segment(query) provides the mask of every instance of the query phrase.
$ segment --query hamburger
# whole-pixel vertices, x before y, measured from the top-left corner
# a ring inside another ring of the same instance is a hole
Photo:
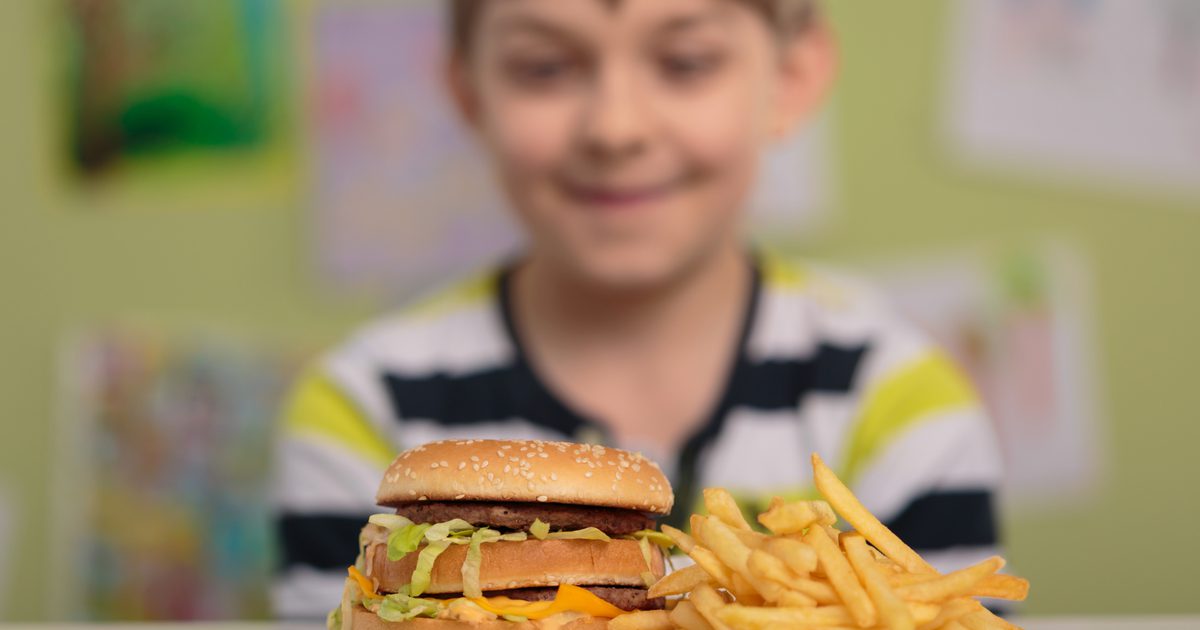
[[[662,608],[664,601],[647,597],[647,587],[665,574],[663,550],[671,541],[654,530],[655,519],[669,512],[674,502],[669,482],[656,464],[639,454],[600,446],[540,441],[452,440],[426,444],[401,453],[388,468],[376,496],[377,503],[395,512],[372,516],[360,535],[360,555],[349,569],[341,605],[330,614],[329,627],[345,630],[599,630],[607,627],[608,620],[628,612]]]

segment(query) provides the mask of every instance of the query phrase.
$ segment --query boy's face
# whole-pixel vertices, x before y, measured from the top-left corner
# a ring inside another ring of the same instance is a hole
[[[731,0],[490,0],[478,18],[470,57],[457,67],[456,91],[467,115],[496,160],[501,181],[531,235],[535,253],[585,280],[613,287],[644,287],[667,281],[721,249],[739,245],[739,216],[755,180],[762,147],[785,133],[815,106],[830,74],[811,65],[823,55],[803,38],[784,46],[758,12]]]

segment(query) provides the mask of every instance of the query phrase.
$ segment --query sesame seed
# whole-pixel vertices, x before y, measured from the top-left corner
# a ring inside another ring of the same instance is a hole
[[[448,468],[449,466],[447,462],[443,460],[440,463],[442,467],[446,467]]]
[[[590,478],[593,476],[593,472],[592,471],[588,471],[585,473],[585,477]]]
[[[465,460],[464,462],[460,462],[458,466],[458,470],[462,470],[465,469],[466,465],[466,464]]]
[[[541,458],[548,459],[548,454],[544,452],[539,452],[539,455]]]
[[[558,478],[556,473],[551,473],[551,475],[550,476],[552,480],[557,481]]]
[[[472,467],[473,471],[474,471],[478,472],[480,469],[480,465],[478,464],[473,464]]]
[[[438,468],[439,464],[436,462],[434,462],[430,464],[430,468],[433,469],[434,469]]]
[[[537,497],[537,501],[542,502],[547,502],[549,498],[545,495],[541,495]]]
[[[481,465],[482,468],[484,468],[488,467],[489,463],[489,460],[484,460]]]
[[[465,496],[465,494],[459,494],[455,496],[456,501],[457,500],[460,500],[464,498]]]
[[[480,460],[478,456],[471,456],[470,459],[473,462],[479,462]]]
[[[428,499],[428,497],[424,495],[418,497],[418,501],[427,501]]]

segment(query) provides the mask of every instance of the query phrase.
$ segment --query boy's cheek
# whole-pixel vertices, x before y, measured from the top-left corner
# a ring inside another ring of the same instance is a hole
[[[563,157],[569,149],[571,112],[569,103],[551,101],[512,103],[495,107],[484,126],[484,136],[493,155],[503,164],[523,170],[548,168]]]

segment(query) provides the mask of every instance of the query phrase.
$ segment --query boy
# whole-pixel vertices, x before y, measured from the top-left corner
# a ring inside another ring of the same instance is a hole
[[[336,600],[382,471],[397,449],[444,437],[594,440],[644,452],[664,466],[679,499],[671,522],[686,518],[703,486],[725,486],[756,509],[775,495],[802,495],[812,486],[806,456],[816,450],[851,483],[865,504],[937,565],[954,566],[992,552],[996,539],[991,499],[1000,469],[989,427],[970,389],[946,359],[862,288],[830,273],[800,268],[749,251],[742,238],[741,218],[764,146],[790,133],[817,109],[832,81],[835,63],[832,37],[808,0],[458,0],[450,3],[453,44],[448,76],[454,100],[494,161],[499,179],[529,237],[526,252],[508,266],[372,325],[329,355],[300,384],[286,414],[280,460],[287,483],[278,490],[285,569],[275,594],[277,610],[285,616],[320,616]]]

